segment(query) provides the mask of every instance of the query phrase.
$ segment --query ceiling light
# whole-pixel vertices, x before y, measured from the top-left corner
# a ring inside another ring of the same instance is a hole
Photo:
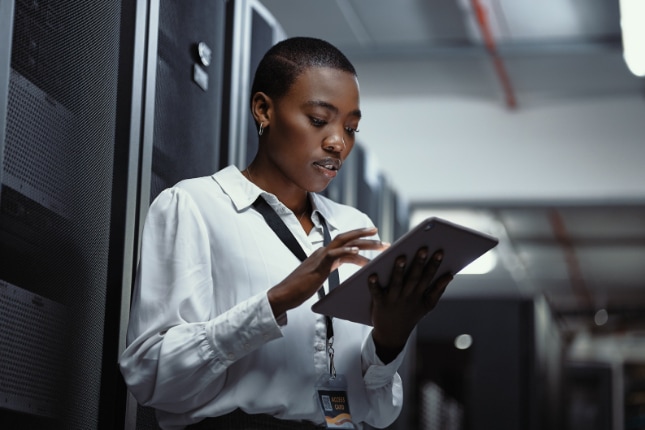
[[[497,252],[493,249],[481,256],[461,270],[458,274],[469,275],[478,275],[485,274],[490,272],[494,269],[497,264],[498,256]]]
[[[642,77],[645,76],[645,1],[641,0],[620,0],[621,25],[623,46],[623,53],[625,61],[629,69],[634,75]]]
[[[464,350],[470,348],[472,345],[473,339],[471,335],[467,334],[461,334],[455,338],[454,344],[457,349]]]
[[[594,321],[597,326],[601,326],[607,323],[608,319],[608,313],[605,309],[601,309],[596,312],[594,317]]]

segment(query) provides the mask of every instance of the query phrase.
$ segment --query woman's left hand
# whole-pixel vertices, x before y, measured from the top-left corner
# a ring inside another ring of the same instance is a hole
[[[368,280],[370,290],[372,297],[372,318],[373,330],[372,334],[377,353],[383,362],[387,363],[393,360],[400,353],[417,323],[435,307],[447,286],[454,277],[450,274],[443,275],[435,281],[431,282],[439,268],[443,257],[442,251],[435,251],[429,259],[427,248],[420,248],[409,266],[404,256],[397,258],[394,265],[391,277],[387,285],[380,285],[377,275],[370,276]]]

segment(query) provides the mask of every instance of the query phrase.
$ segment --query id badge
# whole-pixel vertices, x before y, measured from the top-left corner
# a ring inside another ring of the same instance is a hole
[[[344,375],[337,375],[333,377],[328,374],[323,374],[316,383],[316,389],[321,410],[325,419],[327,429],[357,429],[351,418],[347,393],[347,383]]]

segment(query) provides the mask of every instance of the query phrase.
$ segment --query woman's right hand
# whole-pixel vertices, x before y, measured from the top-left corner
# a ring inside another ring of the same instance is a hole
[[[278,317],[287,311],[300,305],[317,292],[332,271],[336,269],[342,264],[351,263],[362,267],[370,261],[358,253],[362,250],[385,250],[390,244],[375,240],[365,238],[376,234],[378,230],[374,227],[349,231],[338,235],[326,246],[319,248],[305,260],[286,278],[268,291],[268,297],[274,316]]]

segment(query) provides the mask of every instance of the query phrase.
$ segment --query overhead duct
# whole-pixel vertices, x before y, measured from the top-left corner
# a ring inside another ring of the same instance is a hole
[[[501,57],[498,52],[488,16],[487,10],[483,5],[480,0],[471,0],[470,4],[485,46],[489,55],[493,62],[494,67],[503,89],[507,106],[514,110],[517,106],[517,102],[511,81]]]

